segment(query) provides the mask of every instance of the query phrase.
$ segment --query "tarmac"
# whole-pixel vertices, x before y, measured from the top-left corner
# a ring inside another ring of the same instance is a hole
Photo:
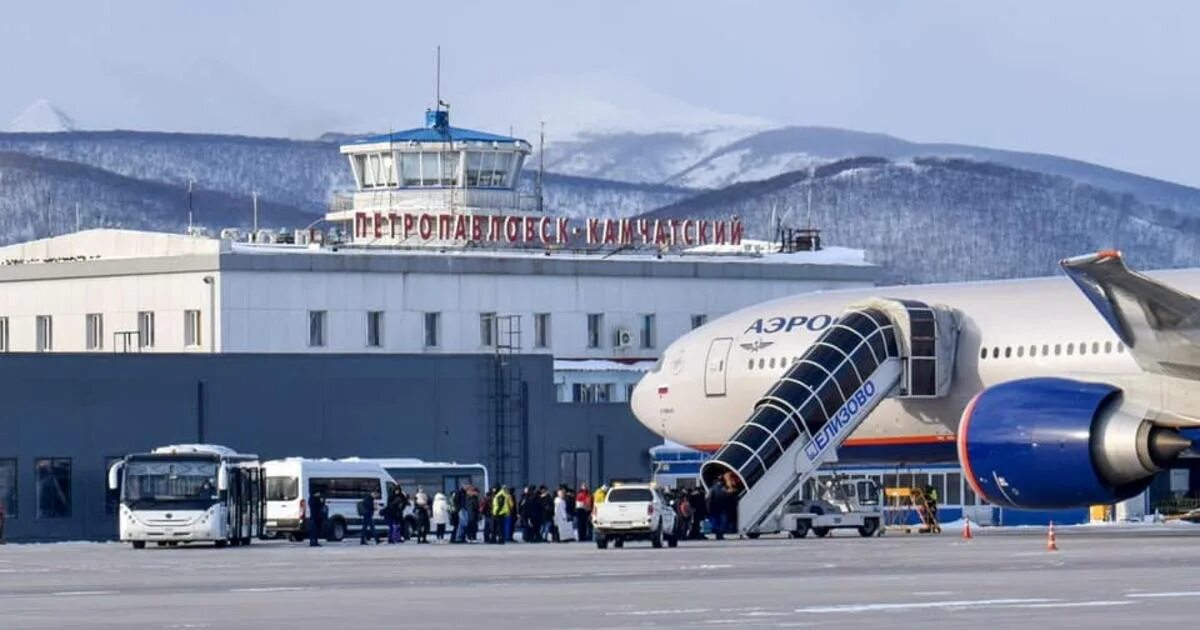
[[[274,541],[243,548],[181,547],[138,550],[116,543],[9,544],[0,548],[0,628],[255,628],[259,629],[470,628],[545,628],[630,629],[723,627],[752,628],[899,627],[1106,628],[1194,623],[1200,611],[1200,527],[1061,530],[1056,553],[1046,550],[1044,529],[998,532],[977,529],[975,540],[965,541],[954,532],[936,536],[891,534],[870,540],[843,534],[826,539],[766,539],[682,542],[678,549],[653,549],[641,542],[601,551],[591,544],[429,545],[404,544],[361,547],[355,541],[316,547]]]

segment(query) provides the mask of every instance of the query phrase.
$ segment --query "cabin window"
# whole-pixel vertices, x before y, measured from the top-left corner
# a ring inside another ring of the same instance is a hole
[[[1031,345],[1029,351],[1029,356],[1034,358],[1037,354],[1037,346],[1035,345]]]
[[[999,351],[1000,353],[999,347],[993,347],[992,350],[992,358],[994,359],[999,358]]]
[[[987,348],[985,347],[981,348],[980,357],[980,359],[987,359]]]
[[[1068,343],[1066,347],[1066,354],[1069,356],[1074,354],[1074,344],[1072,343]]]
[[[1024,356],[1024,346],[1018,346],[1017,349],[1017,357],[1020,358]]]
[[[1112,342],[1107,340],[1104,344],[1104,351],[1107,355],[1108,354],[1112,352]]]
[[[1004,354],[1005,359],[1012,357],[1012,348],[1010,347],[1005,347]]]

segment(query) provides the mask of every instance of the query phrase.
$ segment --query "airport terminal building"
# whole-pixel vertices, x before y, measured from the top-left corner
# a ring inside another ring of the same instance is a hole
[[[433,112],[426,127],[347,144],[343,148],[358,185],[353,193],[335,199],[320,229],[176,234],[94,229],[0,248],[0,483],[11,539],[103,538],[114,535],[114,497],[104,489],[104,469],[115,457],[169,443],[214,442],[266,457],[404,457],[486,463],[498,482],[557,484],[649,475],[648,448],[661,441],[635,421],[626,403],[630,389],[671,340],[714,317],[776,296],[873,285],[880,271],[855,250],[778,251],[776,245],[743,241],[738,221],[640,221],[546,216],[512,185],[529,147],[522,140],[450,127],[442,112]]]

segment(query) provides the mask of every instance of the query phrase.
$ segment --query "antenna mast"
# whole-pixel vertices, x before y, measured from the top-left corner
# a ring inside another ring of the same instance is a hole
[[[195,181],[194,178],[189,177],[188,183],[187,194],[188,227],[187,230],[188,234],[191,234],[193,230],[193,189]]]
[[[539,163],[537,177],[538,210],[539,214],[544,213],[544,190],[543,186],[544,168],[544,152],[545,122],[540,120],[539,145],[538,153]]]
[[[253,216],[253,233],[256,234],[259,228],[258,215],[259,208],[258,199],[258,194],[255,190],[252,194]]]

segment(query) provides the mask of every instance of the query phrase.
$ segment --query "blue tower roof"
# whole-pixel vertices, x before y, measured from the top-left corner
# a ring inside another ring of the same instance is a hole
[[[352,140],[347,144],[403,143],[412,142],[425,143],[448,142],[452,141],[516,143],[525,141],[518,138],[469,129],[449,126],[448,110],[426,111],[427,126],[389,133],[369,136]]]

